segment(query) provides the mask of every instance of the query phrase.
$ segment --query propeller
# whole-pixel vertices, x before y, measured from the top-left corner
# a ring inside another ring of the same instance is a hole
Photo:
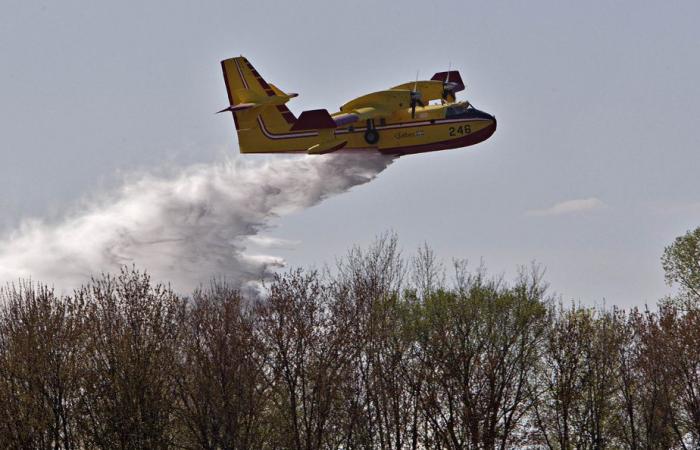
[[[444,104],[455,100],[455,93],[464,90],[465,86],[458,71],[452,72],[450,62],[448,71],[444,72],[437,72],[430,80],[442,82],[442,103]]]
[[[455,92],[459,85],[458,83],[450,82],[449,79],[451,71],[451,61],[448,66],[448,70],[447,73],[446,78],[443,82],[443,87],[442,98],[443,102],[447,100],[450,96],[454,97]]]
[[[415,119],[415,110],[417,105],[423,107],[425,106],[421,99],[421,92],[417,91],[417,87],[419,72],[417,72],[416,79],[413,90],[410,93],[411,119]]]

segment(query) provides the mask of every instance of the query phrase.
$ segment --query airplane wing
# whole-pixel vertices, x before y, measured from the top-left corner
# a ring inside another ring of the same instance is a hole
[[[332,117],[337,127],[341,127],[346,126],[358,121],[363,121],[380,117],[386,117],[392,114],[385,109],[371,106],[367,106],[351,110],[348,112],[342,112],[334,114]]]
[[[455,93],[464,89],[464,84],[458,71],[437,72],[431,80],[408,82],[383,91],[374,92],[355,99],[341,106],[340,112],[332,117],[338,126],[344,126],[359,121],[391,116],[395,112],[412,106],[412,99],[422,105],[432,100],[446,100],[450,102],[455,102]]]
[[[410,107],[411,101],[411,91],[406,89],[393,89],[389,90],[371,93],[355,99],[347,103],[340,107],[340,113],[334,116],[338,126],[351,123],[355,121],[359,121],[389,116],[397,110]]]
[[[455,93],[464,90],[465,86],[458,71],[449,71],[447,72],[438,72],[428,81],[409,82],[396,86],[391,89],[404,89],[415,90],[419,92],[423,101],[440,100],[444,100],[455,101]]]
[[[422,101],[427,102],[433,100],[438,100],[442,98],[443,92],[443,82],[438,80],[409,82],[393,87],[392,90],[415,90],[420,93]]]

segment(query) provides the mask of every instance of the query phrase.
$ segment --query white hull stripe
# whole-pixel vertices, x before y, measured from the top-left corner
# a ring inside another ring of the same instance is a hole
[[[262,120],[261,116],[257,116],[257,120],[264,135],[270,139],[276,140],[281,139],[301,138],[308,137],[318,136],[318,132],[302,132],[282,134],[278,134],[270,132],[266,127],[263,120]]]

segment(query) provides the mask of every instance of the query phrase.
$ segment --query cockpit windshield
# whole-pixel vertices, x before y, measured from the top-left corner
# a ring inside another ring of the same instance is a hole
[[[470,106],[468,102],[461,102],[450,105],[446,110],[446,118],[451,118],[461,116],[466,113]]]
[[[445,113],[445,117],[448,119],[481,120],[495,120],[495,118],[491,115],[475,108],[468,102],[461,102],[452,104],[447,107]]]

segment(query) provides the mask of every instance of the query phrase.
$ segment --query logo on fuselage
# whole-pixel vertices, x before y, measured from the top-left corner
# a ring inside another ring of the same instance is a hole
[[[414,131],[410,131],[398,132],[394,134],[394,138],[398,140],[406,138],[421,137],[425,134],[423,130],[418,130]]]

